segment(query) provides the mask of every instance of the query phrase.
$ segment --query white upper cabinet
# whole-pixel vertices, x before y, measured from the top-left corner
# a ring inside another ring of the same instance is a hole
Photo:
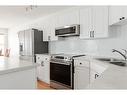
[[[55,36],[55,28],[58,27],[58,22],[57,15],[55,15],[53,16],[48,19],[49,23],[50,33],[50,41],[55,41],[59,39],[57,38],[59,37]]]
[[[108,37],[108,7],[106,6],[98,6],[94,7],[85,8],[87,7],[85,7],[80,9],[80,38],[101,38]]]
[[[90,33],[92,29],[92,23],[93,25],[92,20],[92,16],[91,18],[92,14],[92,8],[86,8],[88,9],[83,8],[81,9],[80,10],[80,38],[90,38]]]
[[[70,10],[61,12],[55,15],[50,16],[44,20],[43,27],[43,32],[44,30],[43,36],[43,40],[46,41],[55,41],[59,39],[57,38],[59,37],[55,36],[55,28],[63,26],[75,24],[79,24],[79,10],[77,9],[73,10]]]
[[[110,7],[109,8],[109,25],[120,25],[126,23],[127,21],[126,22],[127,16],[127,6],[112,6]]]
[[[127,6],[121,6],[122,18],[122,19],[127,19]],[[124,17],[125,18],[123,18],[123,17]]]
[[[48,20],[49,19],[45,19],[43,22],[42,26],[43,32],[43,41],[49,41],[50,39],[50,30]]]
[[[55,27],[57,27],[57,21],[58,23],[57,18],[56,16],[52,16],[50,17],[49,17],[44,20],[43,27],[43,40],[46,41],[55,41],[59,39],[57,38],[59,37],[55,36]]]
[[[96,6],[92,7],[85,7],[69,9],[65,11],[60,12],[54,15],[52,15],[48,17],[44,20],[43,27],[44,34],[43,39],[45,41],[55,41],[59,39],[57,38],[59,37],[55,36],[55,28],[64,26],[69,25],[76,24],[80,24],[80,37],[81,39],[88,38],[86,39],[93,38],[103,38],[108,37],[108,33],[109,17],[109,7],[107,6]]]
[[[109,8],[106,6],[102,7],[104,6],[97,6],[99,7],[94,7],[92,8],[93,10],[92,14],[93,12],[93,31],[94,35],[93,33],[94,38],[101,38],[108,37],[108,32],[109,18],[109,10],[108,12]]]
[[[58,16],[58,27],[69,25],[75,24],[79,24],[79,10],[77,9],[72,9],[74,10],[65,11],[61,12]]]
[[[109,7],[109,25],[111,25],[119,22],[121,17],[122,17],[121,12],[121,8],[117,6],[112,6],[114,7]]]

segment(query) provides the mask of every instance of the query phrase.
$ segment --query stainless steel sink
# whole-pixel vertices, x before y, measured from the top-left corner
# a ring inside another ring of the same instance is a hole
[[[127,62],[127,61],[118,59],[112,58],[96,58],[96,60],[103,61],[113,64],[121,66],[126,66]]]

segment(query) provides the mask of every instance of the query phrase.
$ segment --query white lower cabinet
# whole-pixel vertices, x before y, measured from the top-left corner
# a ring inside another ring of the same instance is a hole
[[[95,62],[91,60],[81,59],[83,60],[76,58],[78,59],[74,60],[74,89],[88,89],[90,85],[94,82],[95,82],[95,81],[102,73],[107,68],[102,66],[105,66],[101,64],[104,64],[101,62]]]
[[[107,69],[107,65],[100,61],[101,62],[92,60],[90,62],[90,84],[94,83],[92,82],[97,82],[95,80],[99,78],[103,72]]]
[[[40,64],[39,65],[37,68],[37,78],[40,80],[49,84],[50,82],[50,73],[49,70],[50,72],[49,68],[50,66],[49,63],[50,65],[49,59],[50,61],[50,56],[48,55],[36,55],[36,63]]]
[[[74,89],[86,89],[88,87],[89,83],[89,63],[90,62],[86,61],[75,60],[74,65],[75,70],[74,71]]]
[[[90,70],[90,84],[94,82],[100,75],[99,73],[93,70]]]

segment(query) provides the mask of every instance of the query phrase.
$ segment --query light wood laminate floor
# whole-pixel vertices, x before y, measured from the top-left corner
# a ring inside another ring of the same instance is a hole
[[[54,89],[50,87],[50,85],[42,81],[38,80],[37,83],[37,88],[40,90],[52,90]]]

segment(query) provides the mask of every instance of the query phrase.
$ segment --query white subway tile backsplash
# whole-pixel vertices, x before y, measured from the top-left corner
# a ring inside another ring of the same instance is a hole
[[[101,39],[94,39],[90,40],[86,39],[82,40],[77,37],[71,37],[65,38],[65,39],[61,41],[60,40],[53,42],[55,41],[51,42],[50,43],[50,52],[53,53],[62,53],[60,52],[67,53],[80,53],[97,55],[117,57],[122,57],[118,54],[112,53],[111,49],[127,49],[127,25],[123,25],[125,26],[115,26],[111,27],[109,32],[110,36],[109,38]]]

